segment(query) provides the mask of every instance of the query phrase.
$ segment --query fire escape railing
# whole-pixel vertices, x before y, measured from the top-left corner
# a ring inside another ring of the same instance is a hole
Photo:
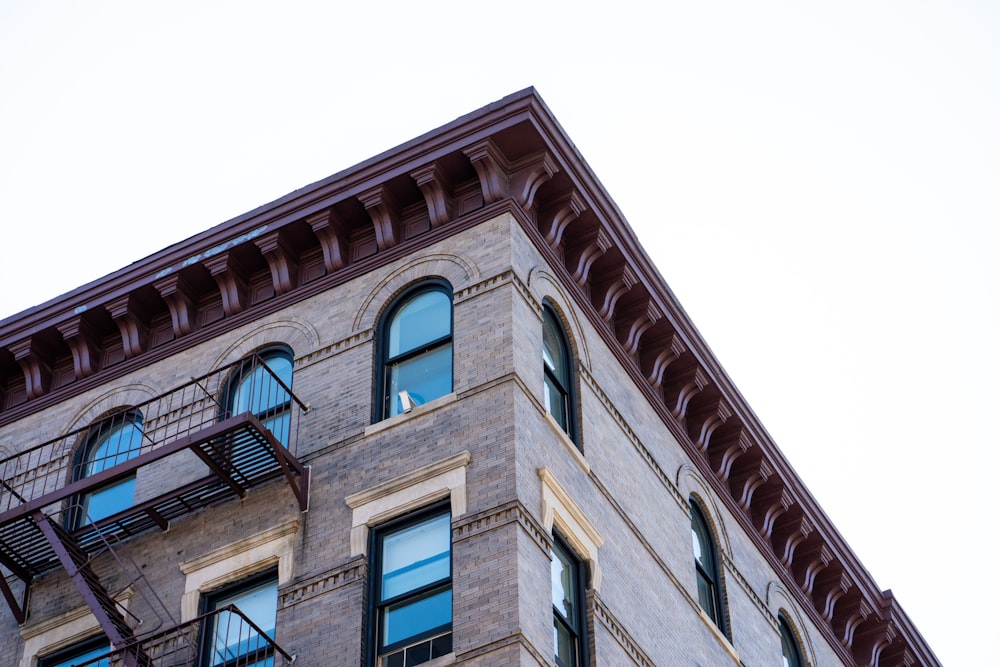
[[[58,566],[65,568],[116,649],[136,645],[130,622],[125,620],[89,565],[93,559],[112,545],[149,530],[166,530],[170,522],[194,511],[246,494],[250,489],[282,477],[289,486],[303,512],[308,504],[308,472],[287,447],[307,407],[260,357],[254,356],[200,377],[152,399],[118,409],[92,425],[35,446],[0,461],[0,591],[19,624],[26,621],[29,586],[35,577]],[[131,490],[131,501],[109,503],[96,500],[111,489],[120,495],[122,487]],[[11,585],[15,578],[22,582],[20,601]],[[104,504],[96,516],[89,513],[88,506]]]
[[[134,646],[121,648],[91,659],[73,667],[118,667],[136,663],[135,656],[141,653],[143,667],[238,667],[289,666],[295,658],[277,644],[271,636],[246,616],[234,604],[211,612],[165,631],[144,637]]]

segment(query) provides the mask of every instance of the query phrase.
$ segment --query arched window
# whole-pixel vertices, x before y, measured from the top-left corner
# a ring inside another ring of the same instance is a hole
[[[228,380],[225,403],[225,418],[249,412],[253,413],[272,434],[284,445],[288,445],[290,426],[290,407],[291,397],[288,391],[292,388],[293,360],[291,350],[283,345],[262,350],[241,365]]]
[[[797,643],[791,628],[784,615],[785,614],[779,614],[779,629],[781,638],[782,650],[782,667],[803,667],[804,663]]]
[[[542,351],[544,382],[544,401],[546,410],[570,437],[575,440],[574,426],[575,422],[572,388],[573,384],[571,355],[563,329],[556,312],[546,303],[543,307],[543,347]]]
[[[78,452],[73,478],[76,481],[95,476],[113,467],[139,455],[142,444],[142,432],[143,422],[141,413],[135,410],[126,410],[103,420],[89,429],[84,446]],[[70,525],[75,528],[103,519],[131,507],[133,503],[136,477],[133,473],[75,498],[70,509]]]
[[[690,502],[692,536],[696,570],[698,597],[701,608],[720,630],[725,632],[720,580],[715,544],[703,512],[693,497]]]
[[[432,283],[423,285],[400,296],[388,309],[379,331],[379,369],[377,374],[376,403],[376,420],[394,416],[452,392],[452,305],[450,288],[446,284]]]

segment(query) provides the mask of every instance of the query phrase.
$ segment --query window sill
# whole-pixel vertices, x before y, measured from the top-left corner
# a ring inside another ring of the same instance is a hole
[[[699,607],[699,614],[702,620],[712,632],[716,639],[728,653],[735,664],[742,665],[740,657],[734,646],[730,642],[713,620]]]
[[[421,415],[429,413],[453,403],[457,397],[455,391],[447,394],[422,405],[414,407],[410,412],[396,415],[367,426],[364,431],[365,437],[375,434]]]
[[[419,667],[443,667],[457,663],[456,654],[453,652],[420,664]],[[381,659],[379,663],[381,666]]]
[[[589,462],[585,459],[584,455],[577,445],[572,441],[559,423],[546,411],[544,413],[545,420],[554,431],[565,448],[573,455],[574,459],[589,476],[591,469]]]

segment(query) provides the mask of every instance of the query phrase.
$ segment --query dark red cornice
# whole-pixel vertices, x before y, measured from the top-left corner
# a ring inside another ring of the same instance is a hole
[[[703,475],[710,480],[726,504],[846,663],[871,664],[938,665],[938,660],[889,593],[882,593],[810,494],[731,381],[639,243],[618,208],[535,91],[528,88],[342,172],[312,184],[51,301],[0,322],[0,426],[336,286],[505,211],[511,211],[566,284],[577,303]]]

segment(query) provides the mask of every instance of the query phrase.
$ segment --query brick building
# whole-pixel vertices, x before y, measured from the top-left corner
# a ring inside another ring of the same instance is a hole
[[[21,667],[87,665],[286,665],[480,665],[935,665],[940,663],[890,593],[881,591],[810,495],[715,360],[611,200],[536,93],[528,89],[0,323],[0,562],[3,568],[0,663]]]

